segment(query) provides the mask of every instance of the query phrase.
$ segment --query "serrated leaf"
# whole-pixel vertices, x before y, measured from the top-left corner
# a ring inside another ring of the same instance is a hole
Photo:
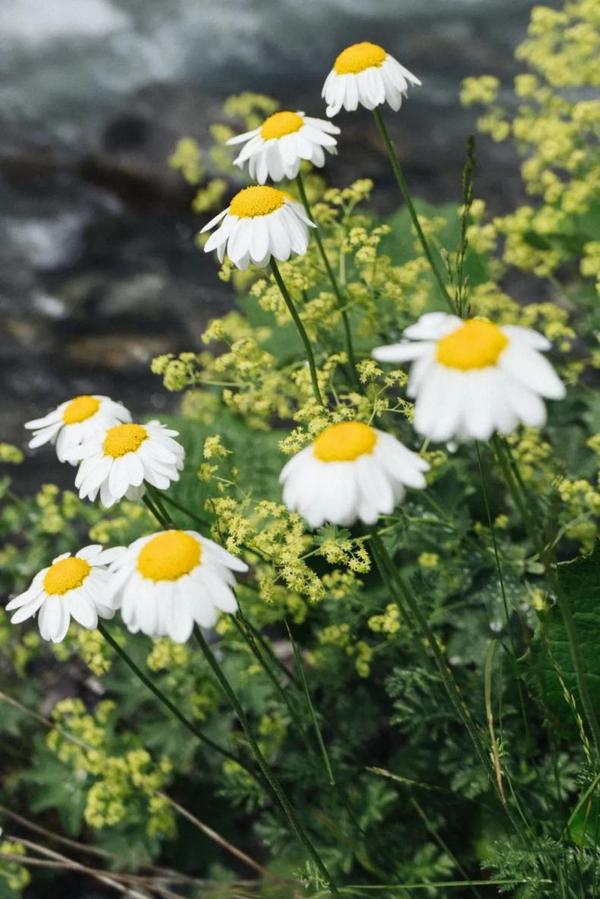
[[[561,587],[570,602],[578,641],[585,668],[589,694],[599,716],[600,712],[600,547],[592,555],[558,566],[558,575]],[[562,616],[558,606],[553,606],[544,617],[542,628],[534,643],[534,656],[537,660],[544,686],[544,701],[555,721],[570,734],[575,734],[578,728],[573,702],[582,715],[577,692],[577,684],[570,649]]]

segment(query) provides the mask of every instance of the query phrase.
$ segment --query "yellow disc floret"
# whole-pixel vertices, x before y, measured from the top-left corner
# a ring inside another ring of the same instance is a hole
[[[368,42],[362,42],[350,46],[341,52],[336,59],[334,65],[335,72],[340,75],[349,74],[357,74],[371,67],[380,67],[384,62],[387,56],[386,51],[380,46],[376,44]]]
[[[105,436],[103,446],[104,452],[115,459],[125,455],[130,452],[136,452],[148,436],[146,428],[140,425],[127,423],[114,426],[108,429]]]
[[[82,422],[94,415],[98,410],[100,406],[100,401],[94,397],[89,395],[80,395],[71,400],[66,407],[63,413],[63,422],[68,425]]]
[[[474,319],[466,321],[459,328],[440,340],[437,345],[436,356],[438,362],[448,367],[461,370],[481,369],[495,364],[508,344],[508,339],[501,329],[493,323]]]
[[[367,424],[357,422],[344,422],[328,426],[314,442],[313,449],[314,456],[322,462],[353,461],[362,455],[372,453],[377,441],[377,432]]]
[[[233,215],[240,217],[253,217],[267,215],[282,207],[286,200],[285,193],[273,187],[256,185],[244,188],[233,197],[229,207],[229,212]]]
[[[198,540],[184,531],[170,530],[153,537],[143,548],[138,557],[137,564],[138,570],[142,576],[155,582],[165,580],[174,581],[187,574],[201,563],[202,553],[202,548]]]
[[[76,557],[69,557],[54,563],[49,569],[44,578],[44,589],[48,595],[62,595],[73,589],[81,586],[89,574],[91,567],[88,562],[83,559]]]
[[[265,140],[279,138],[298,131],[304,124],[303,118],[295,112],[287,111],[282,111],[269,116],[263,123],[260,129],[260,135]]]

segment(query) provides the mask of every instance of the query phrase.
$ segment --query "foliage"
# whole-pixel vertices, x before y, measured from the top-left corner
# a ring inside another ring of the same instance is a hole
[[[167,390],[181,392],[181,412],[174,419],[188,459],[181,479],[164,494],[164,503],[177,526],[198,528],[251,564],[237,597],[263,665],[231,617],[223,616],[216,627],[220,665],[237,692],[264,755],[281,780],[335,881],[356,887],[381,886],[379,895],[426,896],[594,896],[599,858],[596,791],[600,775],[556,600],[560,588],[569,594],[598,708],[598,551],[600,405],[591,385],[600,360],[598,142],[598,5],[591,0],[576,0],[558,11],[538,6],[518,56],[527,66],[509,99],[493,76],[465,81],[463,101],[484,104],[479,131],[518,146],[528,202],[507,214],[489,218],[484,201],[467,197],[466,207],[417,205],[421,226],[446,263],[451,288],[467,297],[471,314],[539,329],[554,343],[554,361],[569,386],[568,399],[552,408],[547,429],[523,429],[509,438],[510,458],[518,470],[534,533],[509,489],[494,446],[415,447],[404,370],[385,371],[369,357],[373,345],[393,341],[422,312],[444,307],[405,208],[384,220],[369,210],[370,181],[332,189],[313,171],[304,174],[311,206],[347,301],[358,358],[358,384],[351,377],[341,312],[313,241],[306,255],[280,266],[316,350],[320,388],[334,399],[328,410],[316,405],[305,358],[277,287],[264,271],[236,272],[225,262],[219,276],[237,291],[237,308],[209,323],[197,348],[155,359],[152,366]],[[14,628],[0,618],[3,766],[2,806],[101,853],[98,859],[70,846],[76,856],[109,872],[137,871],[158,894],[233,896],[240,880],[249,896],[325,896],[325,884],[270,797],[242,764],[206,749],[160,706],[97,633],[72,629],[65,643],[43,649],[36,628]],[[372,533],[326,526],[313,533],[282,502],[277,477],[286,457],[304,447],[328,423],[354,419],[379,422],[430,461],[429,484],[381,522],[384,544],[415,594],[475,723],[476,744],[449,699],[428,647],[373,562]],[[1,482],[2,585],[8,594],[21,590],[51,558],[87,540],[120,546],[156,528],[146,508],[126,501],[107,514],[50,484],[31,497],[15,497],[7,475]],[[197,647],[131,635],[111,624],[113,637],[208,738],[250,763],[246,740]],[[231,176],[231,155],[223,142],[240,127],[251,128],[278,107],[266,97],[244,95],[228,101],[209,150],[183,139],[170,163],[200,189],[193,205],[199,213],[221,204]],[[11,837],[0,845],[0,896],[15,897],[28,887],[29,871],[18,861],[24,847]],[[1,444],[2,463],[19,464],[21,450]],[[35,838],[7,813],[4,830]]]

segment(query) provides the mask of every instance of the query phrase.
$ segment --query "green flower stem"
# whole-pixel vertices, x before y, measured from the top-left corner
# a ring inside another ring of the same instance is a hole
[[[209,522],[171,498],[168,494],[164,494],[161,498],[163,502],[177,509],[186,515],[199,526],[209,530],[211,526]]]
[[[271,258],[271,267],[276,282],[304,345],[309,366],[313,392],[316,399],[320,406],[325,406],[319,387],[315,360],[311,343],[297,310],[284,282],[275,259]]]
[[[512,497],[522,517],[526,529],[543,565],[546,578],[556,597],[557,604],[563,620],[581,704],[585,714],[597,756],[600,755],[600,727],[593,701],[589,692],[584,660],[581,651],[570,601],[568,596],[564,593],[557,574],[554,558],[549,558],[540,529],[532,518],[530,512],[530,505],[520,473],[516,477],[513,469],[518,467],[514,459],[509,458],[509,450],[504,441],[496,435],[492,442],[496,457]]]
[[[150,495],[146,492],[142,497],[142,501],[146,506],[153,516],[162,527],[169,527],[168,522],[161,512],[150,497]]]
[[[256,740],[253,735],[244,711],[235,693],[200,629],[197,625],[194,630],[195,637],[208,664],[239,720],[254,758],[278,803],[286,816],[293,830],[320,872],[327,882],[332,893],[339,893],[325,865],[304,828],[279,781],[269,767]]]
[[[315,225],[314,233],[317,246],[337,300],[341,314],[344,328],[347,353],[355,386],[361,387],[357,372],[351,327],[348,313],[346,309],[346,303],[342,294],[325,249],[318,224],[314,220],[301,173],[299,171],[296,180],[301,199],[308,217]]]
[[[288,696],[275,673],[271,667],[271,664],[266,661],[266,657],[259,647],[254,635],[247,626],[246,620],[239,614],[231,616],[234,624],[238,632],[275,688],[278,694],[287,708],[290,716],[302,734],[303,730]]]
[[[151,485],[147,484],[146,487],[147,492],[151,497],[153,503],[159,511],[167,527],[172,527],[174,526],[172,518],[170,514],[164,505],[161,493],[159,490]]]
[[[170,712],[176,718],[196,737],[209,748],[224,757],[235,762],[247,771],[254,779],[258,780],[254,771],[243,761],[235,755],[208,737],[187,718],[183,715],[177,707],[160,689],[148,675],[146,675],[112,636],[102,622],[98,621],[98,630],[106,641],[138,678]]]
[[[277,656],[274,652],[268,641],[263,636],[259,630],[257,630],[245,616],[241,608],[238,611],[238,615],[247,629],[253,636],[255,640],[272,662],[273,666],[278,668],[283,675],[298,689],[302,688],[294,675]]]
[[[311,719],[330,786],[335,786],[336,783],[330,761],[310,694],[300,654],[287,620],[285,620],[285,624],[289,638],[293,651],[297,672],[302,684],[302,688],[304,692]]]
[[[385,145],[388,156],[397,182],[406,204],[411,218],[424,252],[441,293],[451,312],[456,314],[455,306],[449,293],[444,280],[436,264],[430,247],[419,221],[410,193],[406,179],[400,165],[396,151],[379,108],[374,108],[373,113],[378,128]]]

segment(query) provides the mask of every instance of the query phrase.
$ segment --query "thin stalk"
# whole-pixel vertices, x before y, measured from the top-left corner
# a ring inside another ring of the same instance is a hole
[[[292,647],[296,665],[296,669],[302,685],[317,740],[329,782],[331,786],[335,786],[336,783],[324,740],[319,725],[315,710],[311,698],[301,657],[287,620],[284,621]]]
[[[374,108],[373,114],[384,143],[397,182],[406,204],[423,250],[442,295],[452,313],[456,314],[456,310],[443,278],[436,264],[430,247],[419,221],[410,193],[406,179],[400,165],[396,151],[379,108]]]
[[[252,624],[245,616],[241,608],[238,608],[238,615],[245,625],[247,629],[251,632],[257,642],[272,661],[273,665],[277,667],[286,678],[298,689],[300,689],[300,685],[295,676],[276,655],[269,643],[261,633]]]
[[[154,504],[159,511],[163,519],[169,526],[173,526],[173,521],[170,514],[163,504],[163,499],[159,491],[154,486],[147,484],[147,492],[151,497]]]
[[[281,294],[293,320],[304,346],[310,371],[311,381],[314,395],[319,405],[324,406],[325,404],[322,397],[318,381],[317,370],[313,351],[311,343],[298,312],[282,277],[277,264],[273,257],[271,263],[272,272]]]
[[[210,529],[211,524],[207,521],[182,505],[178,502],[172,499],[173,498],[166,494],[162,496],[162,500],[185,514],[198,525],[205,528]]]
[[[242,767],[256,780],[256,775],[250,767],[238,757],[208,737],[187,718],[180,711],[177,707],[162,691],[149,676],[144,673],[106,629],[103,623],[98,621],[98,629],[104,638],[130,669],[138,678],[170,712],[176,718],[195,736],[207,746],[224,757],[235,762]]]
[[[162,514],[148,494],[144,493],[142,497],[143,502],[156,520],[160,525],[164,527],[168,527],[168,521],[164,518]]]
[[[344,328],[346,345],[353,380],[359,389],[361,387],[356,368],[356,364],[351,327],[348,313],[346,309],[346,304],[325,249],[318,224],[314,223],[315,227],[314,234],[318,249],[338,303],[342,318]],[[309,219],[314,222],[312,211],[309,203],[301,173],[299,171],[296,180],[301,199]]]
[[[229,682],[200,629],[196,626],[194,630],[195,637],[206,660],[222,690],[236,714],[244,732],[253,756],[272,792],[282,809],[296,835],[305,848],[318,869],[327,882],[332,893],[339,893],[325,865],[303,826],[278,779],[271,770],[253,734],[243,709],[235,692]]]
[[[278,694],[287,708],[292,720],[302,734],[303,729],[299,721],[297,720],[296,713],[286,693],[270,665],[261,651],[253,634],[246,626],[244,620],[238,615],[232,615],[232,620],[238,632],[275,688]]]

